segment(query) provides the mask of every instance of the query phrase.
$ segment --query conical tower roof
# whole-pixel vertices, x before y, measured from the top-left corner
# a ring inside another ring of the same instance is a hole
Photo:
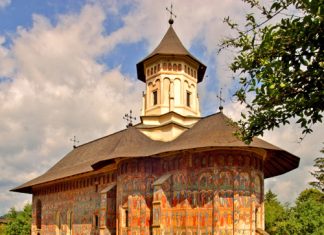
[[[207,67],[192,55],[190,53],[184,46],[177,35],[172,26],[172,24],[170,24],[170,26],[160,43],[147,57],[137,64],[137,71],[138,79],[144,82],[146,82],[145,74],[144,69],[144,62],[153,57],[159,55],[169,55],[173,56],[175,55],[182,56],[186,56],[192,59],[198,63],[199,67],[197,73],[198,77],[198,82],[202,81]]]
[[[155,49],[148,57],[154,56],[156,54],[162,54],[181,55],[191,55],[189,52],[183,45],[176,33],[171,25],[170,26],[168,30],[164,36],[160,43]]]

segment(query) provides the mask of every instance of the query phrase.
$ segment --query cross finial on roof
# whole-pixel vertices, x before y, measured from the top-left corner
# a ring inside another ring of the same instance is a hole
[[[172,19],[173,15],[175,19],[176,17],[176,16],[173,12],[173,6],[171,2],[171,5],[170,10],[167,6],[166,9],[170,14],[169,24],[172,25],[174,22],[173,17]]]
[[[220,94],[215,96],[219,99],[219,106],[220,104],[219,109],[221,113],[223,109],[222,102],[226,102],[225,101],[222,97],[222,88],[221,88],[219,93]]]
[[[75,135],[74,137],[69,140],[72,142],[73,142],[73,148],[76,148],[77,147],[76,144],[79,143],[79,142],[76,137]]]
[[[135,119],[137,118],[132,116],[132,111],[131,109],[129,114],[125,114],[123,118],[123,119],[127,121],[128,123],[126,126],[127,128],[132,126],[133,125],[132,122],[133,120],[137,120]]]

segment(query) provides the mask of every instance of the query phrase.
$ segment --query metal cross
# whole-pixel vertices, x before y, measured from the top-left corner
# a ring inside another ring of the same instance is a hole
[[[132,111],[131,109],[129,114],[125,114],[123,118],[123,119],[127,121],[128,123],[126,126],[127,128],[132,126],[133,125],[132,122],[133,120],[137,120],[135,119],[137,118],[132,116]]]
[[[173,12],[173,6],[171,2],[171,5],[170,10],[167,6],[166,9],[170,14],[169,24],[172,25],[174,21],[173,21],[172,17],[174,16],[175,19],[176,17],[176,16]]]
[[[76,144],[79,143],[79,142],[76,137],[75,135],[74,137],[69,140],[72,142],[73,142],[73,148],[76,148],[77,147]]]
[[[219,109],[222,113],[223,108],[222,103],[222,102],[226,102],[225,101],[222,97],[222,88],[221,88],[219,93],[220,94],[215,96],[219,99],[219,106],[220,104]]]

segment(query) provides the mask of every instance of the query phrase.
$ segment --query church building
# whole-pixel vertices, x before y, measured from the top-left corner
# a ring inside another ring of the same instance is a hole
[[[129,126],[125,129],[76,147],[44,174],[12,190],[16,192],[32,194],[32,235],[88,235],[92,234],[109,235],[197,235],[262,234],[264,227],[264,179],[283,174],[298,167],[300,158],[256,137],[249,146],[233,135],[236,129],[229,118],[224,115],[222,111],[205,117],[201,117],[197,87],[204,78],[206,66],[189,52],[183,45],[175,32],[172,17],[167,32],[155,50],[136,65],[138,79],[146,84],[146,90],[143,94],[141,119],[139,124]]]

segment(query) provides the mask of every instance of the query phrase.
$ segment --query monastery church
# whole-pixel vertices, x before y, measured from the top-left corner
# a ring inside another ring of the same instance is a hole
[[[15,192],[32,194],[32,235],[88,235],[92,234],[109,235],[202,235],[264,234],[264,179],[283,174],[298,167],[300,159],[290,153],[256,137],[251,144],[247,145],[234,136],[235,128],[221,111],[206,117],[201,117],[197,92],[197,86],[204,78],[206,66],[196,58],[184,47],[173,28],[173,20],[171,16],[168,30],[156,49],[136,65],[138,79],[146,84],[146,90],[142,98],[142,110],[140,123],[120,131],[76,147],[44,174],[11,190]]]

